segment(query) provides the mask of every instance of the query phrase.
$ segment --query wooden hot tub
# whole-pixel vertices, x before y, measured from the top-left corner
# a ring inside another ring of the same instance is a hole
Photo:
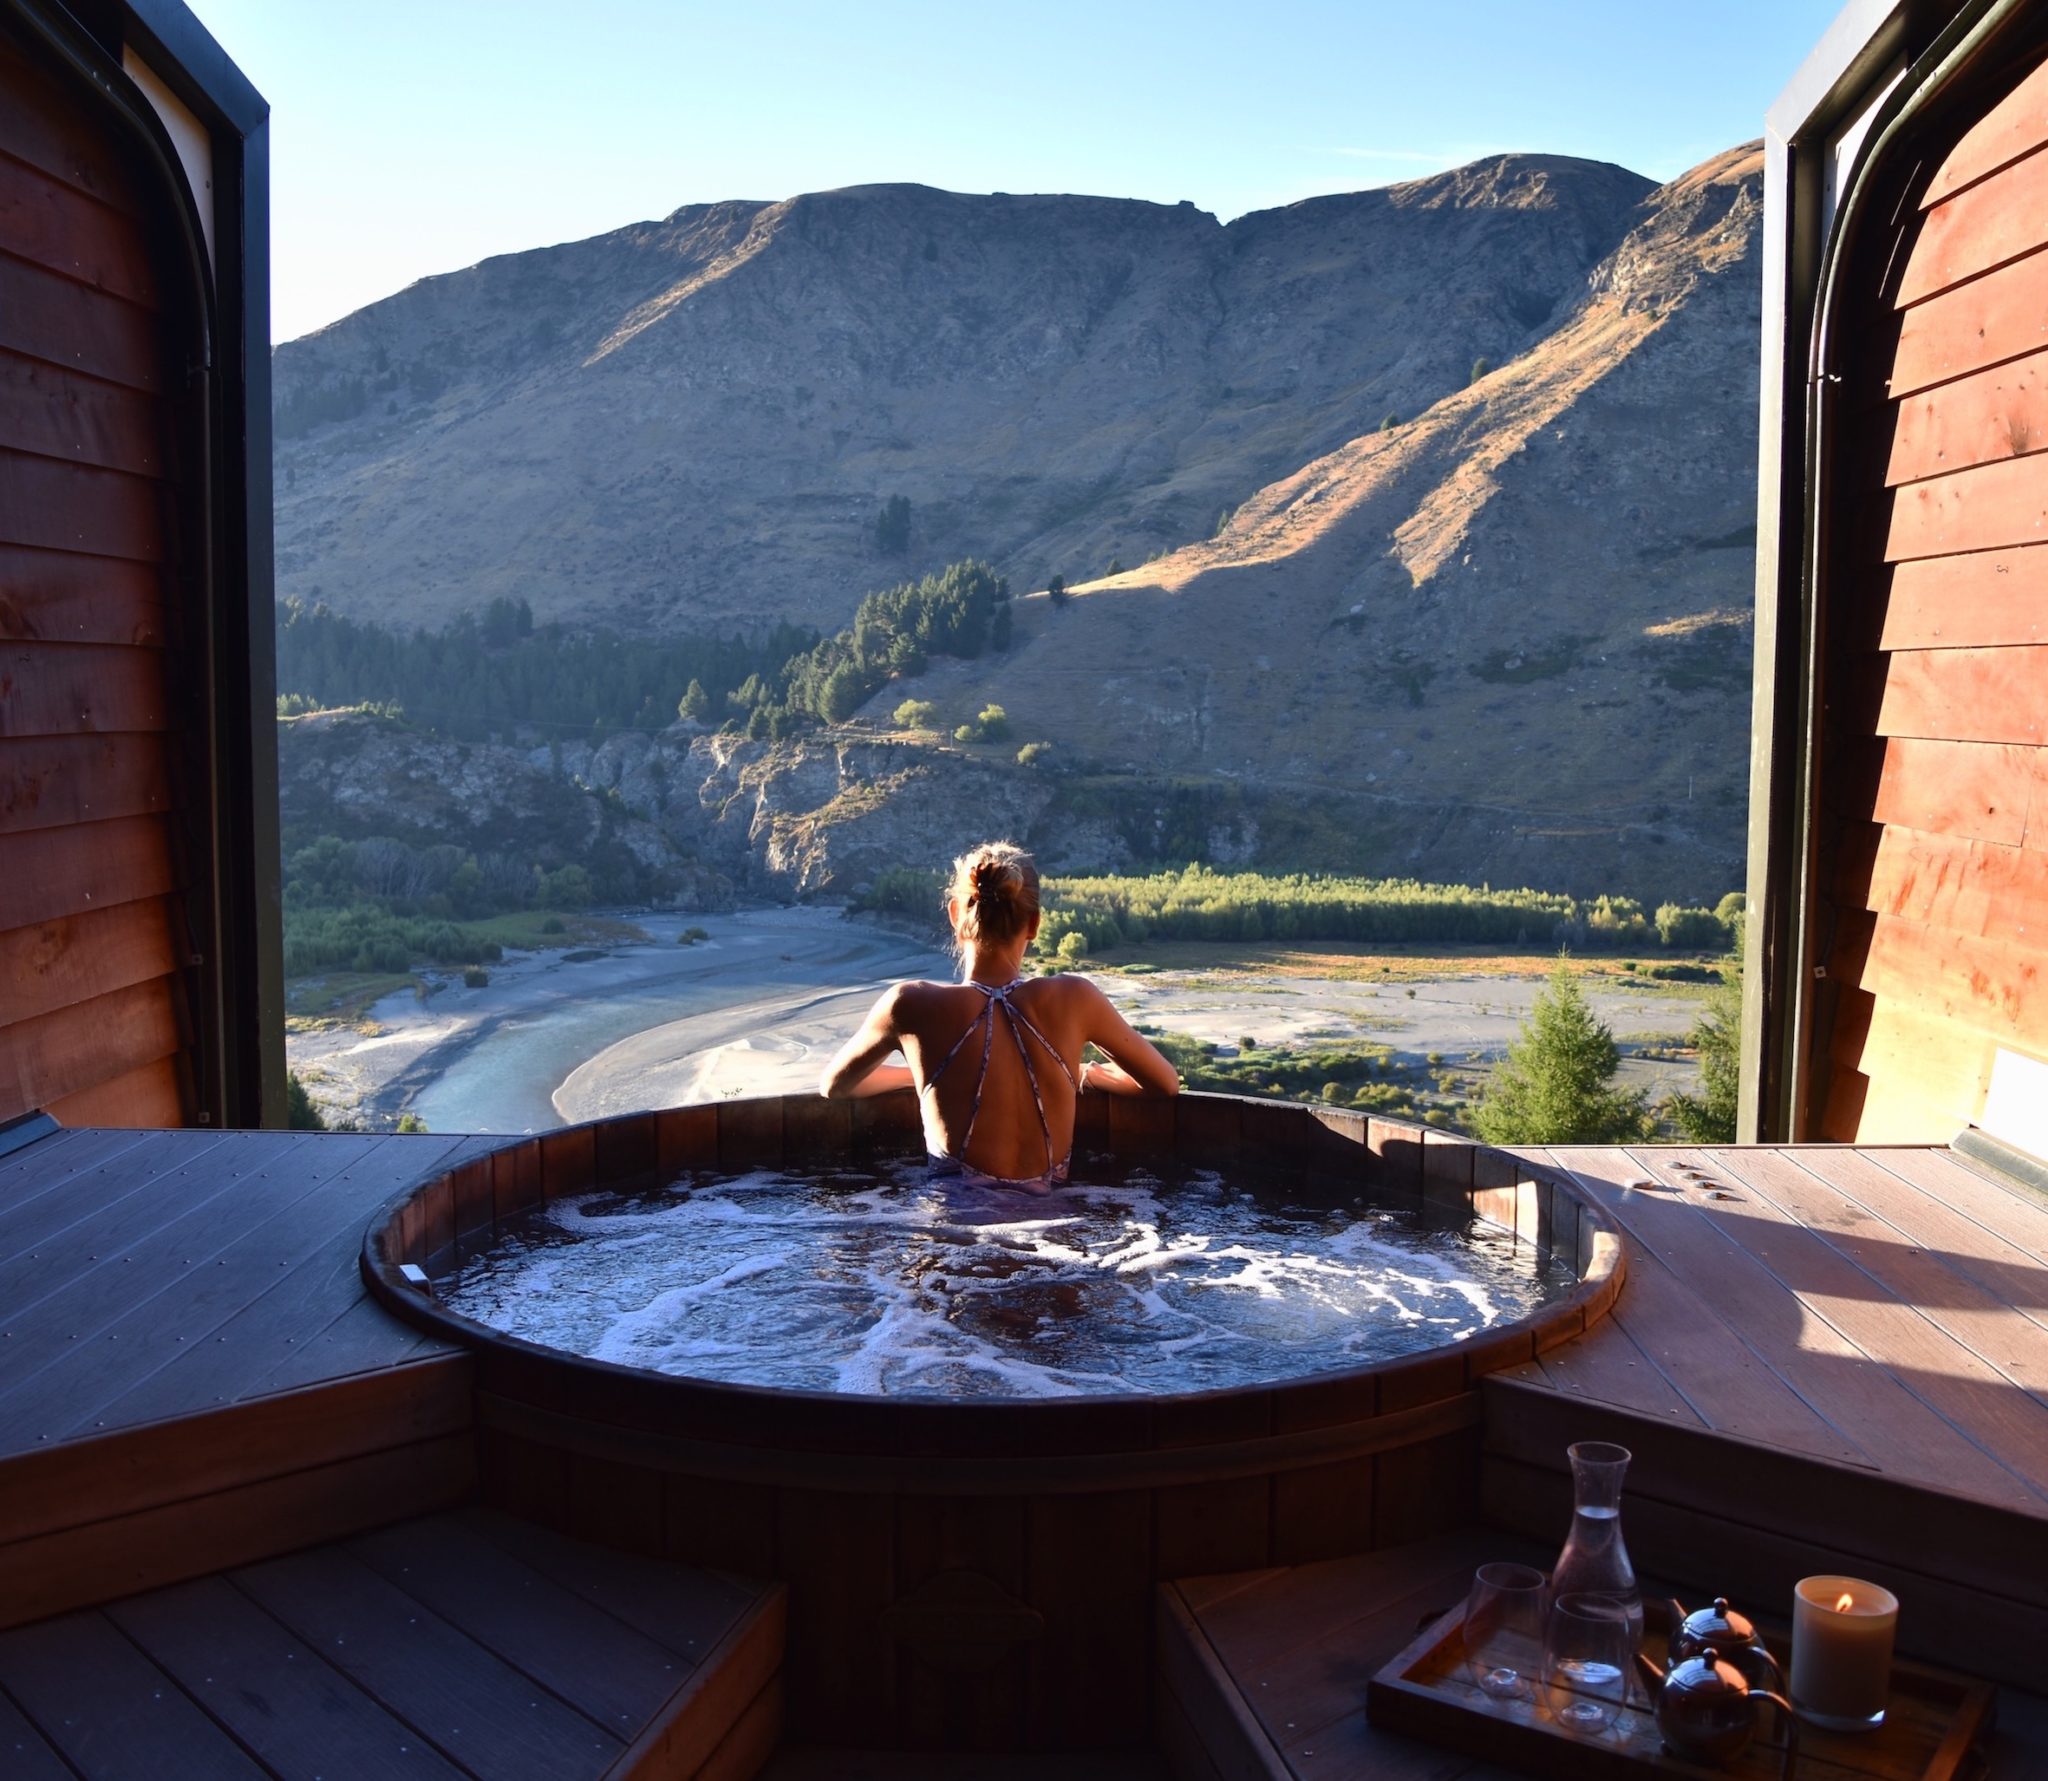
[[[1157,1579],[1312,1560],[1407,1541],[1471,1518],[1478,1476],[1478,1377],[1571,1337],[1608,1308],[1620,1286],[1623,1250],[1610,1224],[1571,1185],[1503,1153],[1431,1130],[1323,1108],[1190,1094],[1166,1101],[1085,1096],[1077,1147],[1131,1157],[1280,1161],[1383,1204],[1424,1203],[1491,1221],[1572,1265],[1580,1284],[1563,1299],[1476,1339],[1367,1366],[1248,1388],[1167,1396],[965,1401],[837,1395],[714,1383],[614,1365],[526,1342],[450,1312],[400,1273],[406,1263],[439,1277],[544,1198],[658,1183],[689,1167],[749,1168],[918,1151],[917,1110],[908,1092],[856,1102],[771,1097],[629,1115],[517,1142],[420,1187],[382,1211],[364,1240],[364,1274],[386,1306],[475,1352],[483,1489],[495,1504],[589,1540],[788,1582],[790,1718],[798,1736],[886,1746],[1071,1749],[1143,1742],[1151,1717],[1151,1595]]]

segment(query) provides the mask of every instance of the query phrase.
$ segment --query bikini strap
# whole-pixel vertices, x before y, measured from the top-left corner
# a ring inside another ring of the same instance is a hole
[[[1048,1174],[1055,1166],[1048,1118],[1026,1034],[1036,1039],[1079,1092],[1072,1070],[1046,1036],[1010,1001],[1010,993],[1028,980],[1020,976],[997,988],[969,978],[968,982],[985,996],[982,1009],[954,1043],[924,1086],[932,1089],[977,1027],[983,1029],[983,1045],[969,1117],[958,1145],[958,1154],[964,1161],[980,1109],[992,1048],[995,1012],[999,1007],[1023,1062],[1042,1133]]]

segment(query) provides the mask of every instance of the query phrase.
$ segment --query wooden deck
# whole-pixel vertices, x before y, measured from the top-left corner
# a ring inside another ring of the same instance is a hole
[[[403,1187],[490,1140],[279,1133],[60,1131],[0,1158],[0,1627],[215,1569],[463,1499],[475,1481],[469,1358],[398,1323],[367,1299],[356,1264],[361,1232],[377,1206]]]
[[[395,1193],[500,1140],[257,1133],[66,1131],[0,1156],[0,1630],[0,1740],[0,1773],[90,1777],[137,1772],[107,1751],[164,1753],[160,1774],[320,1774],[325,1716],[366,1751],[416,1737],[395,1773],[520,1775],[536,1750],[618,1765],[654,1718],[652,1686],[613,1711],[653,1713],[632,1735],[591,1708],[638,1673],[627,1659],[545,1681],[555,1642],[594,1611],[663,1646],[614,1582],[570,1583],[560,1567],[585,1548],[473,1512],[478,1465],[471,1360],[386,1316],[363,1292],[357,1245],[375,1209]],[[1409,1551],[1172,1587],[1159,1631],[1161,1659],[1180,1665],[1159,1707],[1162,1744],[1180,1775],[1487,1775],[1373,1742],[1354,1687],[1484,1548],[1553,1552],[1569,1514],[1564,1445],[1600,1434],[1633,1446],[1626,1527],[1640,1565],[1768,1607],[1798,1574],[1840,1567],[1899,1587],[1903,1647],[2010,1684],[2034,1680],[2048,1613],[2048,1203],[1940,1150],[1527,1151],[1583,1184],[1625,1231],[1630,1273],[1615,1311],[1586,1334],[1488,1381],[1481,1497],[1491,1528]],[[455,1726],[536,1680],[533,1747],[460,1744]],[[2011,1694],[2006,1774],[2048,1776],[2048,1730],[2037,1704]],[[401,1608],[408,1662],[375,1665],[349,1631]],[[522,1600],[554,1600],[544,1639],[514,1650]],[[747,1774],[763,1750],[769,1706],[722,1761]],[[782,1758],[791,1775],[839,1760],[824,1751]],[[244,1689],[272,1704],[246,1725]],[[725,1587],[695,1572],[681,1595]]]
[[[1488,1380],[1483,1508],[1496,1523],[1537,1532],[1558,1528],[1569,1504],[1563,1449],[1571,1440],[1601,1435],[1632,1446],[1630,1543],[1652,1562],[1683,1576],[1688,1552],[1724,1551],[1723,1588],[1774,1600],[1794,1576],[1828,1568],[1894,1580],[1914,1611],[1902,1619],[1902,1642],[1931,1658],[2018,1682],[2036,1675],[2029,1653],[2048,1641],[2048,1262],[2048,1203],[1943,1150],[1795,1147],[1694,1151],[1662,1148],[1522,1151],[1567,1172],[1610,1211],[1629,1242],[1628,1277],[1615,1310],[1580,1339]]]
[[[32,1781],[125,1776],[190,1777],[195,1781],[415,1776],[434,1781],[585,1781],[632,1776],[735,1778],[751,1774],[776,1741],[781,1590],[605,1551],[474,1510],[419,1519],[0,1634],[0,1774]]]

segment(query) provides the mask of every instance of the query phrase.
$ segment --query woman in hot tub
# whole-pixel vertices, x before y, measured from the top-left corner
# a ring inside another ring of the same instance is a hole
[[[932,1171],[978,1183],[1044,1194],[1065,1181],[1072,1152],[1076,1098],[1082,1088],[1122,1094],[1176,1094],[1180,1080],[1168,1060],[1129,1025],[1092,982],[1075,974],[1026,979],[1022,959],[1040,927],[1039,880],[1031,855],[1009,842],[991,842],[971,850],[955,861],[946,906],[964,971],[961,983],[905,982],[886,991],[825,1072],[820,1089],[829,1098],[869,1095],[907,1086],[917,1089]],[[1092,1042],[1114,1061],[1081,1063],[1084,1048]],[[885,1062],[900,1050],[907,1063]]]

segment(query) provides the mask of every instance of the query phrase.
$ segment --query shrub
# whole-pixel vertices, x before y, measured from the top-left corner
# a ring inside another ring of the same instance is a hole
[[[293,1130],[327,1130],[327,1124],[311,1097],[309,1092],[296,1072],[288,1072],[286,1085],[287,1103],[287,1127]]]
[[[1063,605],[1069,597],[1066,582],[1063,576],[1055,574],[1047,583],[1047,592],[1052,605]]]
[[[952,739],[962,744],[973,744],[982,740],[982,733],[976,725],[964,723],[955,728]]]
[[[557,916],[550,915],[542,922],[540,931],[547,935],[560,935],[566,932],[565,923]]]
[[[1049,742],[1035,741],[1024,744],[1019,750],[1016,757],[1018,764],[1025,767],[1033,767],[1046,760],[1052,752],[1052,746]]]
[[[408,1111],[400,1116],[394,1129],[397,1133],[405,1135],[427,1135],[428,1128],[424,1121],[418,1114]]]
[[[938,712],[937,705],[929,701],[914,699],[905,699],[897,705],[892,715],[894,723],[900,728],[922,730],[935,729]]]
[[[1468,381],[1474,384],[1490,374],[1493,367],[1489,359],[1481,355],[1473,361]]]
[[[1087,936],[1076,929],[1064,934],[1058,944],[1057,955],[1064,964],[1074,964],[1088,955],[1089,947]]]
[[[588,907],[595,897],[595,890],[589,872],[581,865],[572,863],[542,874],[536,889],[536,900],[541,906],[578,910]]]
[[[1670,1096],[1665,1109],[1683,1136],[1694,1143],[1732,1143],[1736,1140],[1740,1066],[1742,994],[1741,983],[1741,950],[1738,942],[1736,963],[1725,973],[1722,984],[1707,995],[1689,1036],[1699,1055],[1701,1091],[1697,1097],[1680,1092]]]
[[[1380,424],[1380,431],[1391,431],[1402,424],[1402,418],[1398,412],[1390,411],[1384,415]]]
[[[490,979],[488,971],[478,966],[466,967],[463,973],[463,983],[467,988],[478,989],[489,986]]]
[[[678,944],[691,945],[711,939],[708,930],[700,926],[693,925],[683,929],[677,936]]]
[[[1666,902],[1657,909],[1654,920],[1659,940],[1667,947],[1687,949],[1719,948],[1729,943],[1729,927],[1715,912],[1702,907],[1686,907]]]
[[[1000,740],[1008,734],[1008,720],[1005,708],[998,704],[990,703],[978,714],[977,722],[980,735],[986,740]]]

